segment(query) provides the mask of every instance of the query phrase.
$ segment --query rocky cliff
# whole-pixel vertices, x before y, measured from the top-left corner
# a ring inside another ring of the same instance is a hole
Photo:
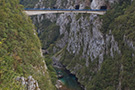
[[[74,13],[55,14],[39,15],[33,18],[33,23],[38,26],[37,30],[42,41],[44,48],[49,48],[50,52],[54,54],[58,61],[62,63],[68,69],[74,74],[78,77],[80,83],[84,85],[86,90],[126,90],[133,89],[134,85],[130,84],[135,82],[133,79],[127,80],[129,77],[133,78],[135,74],[131,74],[131,71],[134,72],[134,43],[134,24],[131,18],[135,19],[132,15],[134,6],[134,2],[123,0],[84,0],[86,1],[78,0],[75,1],[71,0],[55,0],[57,1],[49,0],[40,0],[35,6],[35,8],[50,8],[54,7],[62,9],[63,8],[69,9],[73,9],[78,4],[80,9],[100,9],[105,8],[109,10],[104,16],[100,16],[95,14],[72,14]],[[57,30],[57,37],[52,36]],[[128,17],[130,13],[131,17]],[[48,25],[47,20],[49,23]],[[56,39],[49,39],[54,38]]]
[[[59,47],[61,49],[65,47],[66,45],[66,50],[71,54],[73,54],[78,55],[82,50],[81,55],[83,57],[85,57],[86,61],[85,60],[86,64],[84,65],[88,66],[89,64],[89,58],[92,61],[97,58],[99,57],[100,61],[101,64],[103,60],[103,58],[105,47],[105,42],[108,43],[109,43],[110,40],[112,40],[112,44],[115,46],[111,47],[111,55],[113,55],[113,48],[115,52],[116,51],[121,52],[118,50],[117,41],[116,43],[113,36],[114,35],[110,36],[108,34],[106,39],[104,39],[103,35],[100,31],[102,24],[102,22],[98,15],[92,14],[61,14],[56,16],[56,14],[49,14],[44,16],[40,15],[35,19],[34,18],[34,22],[39,22],[37,23],[41,26],[44,25],[40,22],[45,19],[49,19],[52,23],[57,23],[55,24],[59,26],[59,30],[60,38],[56,41],[54,49],[54,53]],[[90,8],[93,9],[100,9],[102,6],[106,6],[108,8],[115,2],[117,1],[113,0],[107,1],[101,0],[92,0],[94,1],[85,0],[85,2],[80,0],[74,1],[62,1],[58,0],[54,6],[57,7],[58,8],[63,8],[70,9],[70,8],[74,9],[75,5],[79,5],[81,10],[82,9]],[[47,7],[46,6],[46,2],[45,0],[41,0],[38,4],[35,5],[35,8],[52,8],[53,6]],[[38,31],[39,33],[44,31],[45,30],[40,27],[39,27]],[[111,35],[111,30],[110,33]]]

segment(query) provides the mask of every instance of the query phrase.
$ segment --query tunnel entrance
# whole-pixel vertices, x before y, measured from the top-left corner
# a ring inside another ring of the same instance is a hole
[[[93,0],[90,0],[91,3]]]
[[[53,9],[58,9],[55,7],[53,7]]]
[[[79,9],[80,7],[80,5],[76,5],[75,8],[75,9]]]
[[[101,6],[100,9],[102,10],[106,10],[107,8],[107,6]]]

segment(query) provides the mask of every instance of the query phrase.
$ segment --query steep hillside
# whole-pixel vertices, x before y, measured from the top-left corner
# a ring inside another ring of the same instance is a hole
[[[56,0],[56,4],[47,4],[52,2],[52,0],[50,2],[45,0],[41,0],[33,7],[38,8],[51,8],[54,6],[61,9],[64,8],[69,9],[73,9],[76,5],[80,5],[80,9],[92,8],[90,9],[99,9],[103,6],[108,9],[107,13],[103,16],[101,16],[94,14],[72,14],[74,13],[66,14],[68,13],[60,14],[54,14],[40,15],[33,17],[33,23],[38,27],[37,30],[40,38],[43,44],[43,48],[48,49],[51,54],[53,54],[57,61],[62,63],[68,69],[74,74],[78,77],[79,82],[84,85],[86,90],[134,90],[135,86],[134,87],[135,82],[134,77],[135,67],[134,69],[135,63],[135,33],[134,29],[135,23],[134,24],[135,1],[129,0],[83,0],[85,1],[79,0],[74,1],[72,0]],[[57,32],[56,37],[50,37]]]
[[[41,46],[40,42],[36,34],[37,34],[34,29],[34,26],[31,21],[29,17],[25,15],[22,11],[24,7],[21,5],[19,5],[19,1],[17,0],[0,0],[0,90],[24,90],[25,87],[29,88],[29,86],[25,86],[25,82],[23,78],[22,80],[22,85],[20,81],[15,81],[18,80],[20,76],[21,77],[27,78],[27,77],[31,78],[31,76],[35,79],[33,89],[28,89],[31,90],[35,90],[34,88],[40,89],[43,90],[55,90],[55,88],[52,84],[49,76],[48,73],[46,65],[41,55],[41,54],[40,50]],[[39,88],[37,84],[35,85],[38,87],[34,87],[34,86],[36,82],[35,81],[37,81],[39,85]],[[33,84],[29,81],[28,80],[28,85],[29,83]]]
[[[22,3],[25,7],[26,8],[30,8],[34,7],[35,4],[38,3],[38,0],[19,0],[21,5]]]

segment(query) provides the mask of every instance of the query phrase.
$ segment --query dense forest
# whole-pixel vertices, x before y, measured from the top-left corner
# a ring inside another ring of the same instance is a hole
[[[36,80],[38,81],[40,89],[43,90],[55,90],[55,88],[52,84],[50,80],[50,75],[49,77],[48,72],[44,66],[45,66],[45,63],[43,61],[43,57],[41,57],[41,51],[40,53],[41,44],[37,36],[37,34],[35,30],[33,29],[35,28],[30,18],[26,15],[23,12],[24,7],[23,6],[19,4],[19,0],[0,0],[0,90],[24,90],[24,86],[22,86],[21,82],[16,82],[16,77],[20,77],[22,76],[26,78],[29,76],[31,76]]]

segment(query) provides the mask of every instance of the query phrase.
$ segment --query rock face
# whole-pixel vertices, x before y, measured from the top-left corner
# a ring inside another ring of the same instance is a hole
[[[91,5],[90,4],[91,9],[100,9],[102,5],[103,6],[107,6],[108,9],[110,7],[108,6],[114,3],[114,2],[118,2],[118,0],[92,0]]]
[[[36,17],[32,20],[36,23],[41,24],[42,19],[48,19],[52,22],[56,22],[56,24],[60,26],[60,30],[59,28],[60,34],[59,39],[56,40],[53,47],[53,53],[57,53],[58,55],[53,58],[54,63],[58,65],[56,66],[62,66],[57,62],[62,62],[72,73],[76,75],[81,83],[87,85],[87,82],[89,82],[92,80],[93,76],[92,74],[94,74],[100,71],[102,63],[103,63],[105,56],[111,56],[109,57],[114,58],[115,54],[117,53],[121,56],[121,51],[119,48],[119,43],[115,40],[114,35],[113,35],[111,30],[107,30],[109,31],[108,35],[101,32],[102,24],[102,20],[98,15],[94,14],[77,14],[69,13],[66,13],[62,14],[57,14],[59,15],[54,14],[40,15]],[[84,0],[86,1],[78,0],[75,1],[71,0],[64,0],[66,1],[61,0],[57,0],[55,6],[55,7],[60,8],[66,8],[71,9],[75,8],[76,5],[79,5],[81,9],[89,8],[94,9],[99,9],[103,6],[106,6],[108,10],[109,9],[113,3],[120,1],[118,0]],[[36,7],[45,8],[50,8],[53,6],[47,7],[44,1],[45,0],[41,0],[36,6]],[[130,41],[126,39],[124,39],[127,43],[129,47],[134,48],[132,41]],[[41,29],[38,29],[39,32],[43,32],[45,30]],[[87,87],[86,90],[88,90]]]
[[[38,83],[35,79],[34,81],[34,77],[33,79],[32,76],[29,76],[27,79],[23,77],[17,77],[16,80],[21,82],[23,86],[25,86],[27,90],[40,90],[39,85],[38,87]]]
[[[104,50],[108,47],[104,47],[107,46],[105,42],[107,41],[109,44],[108,38],[104,39],[103,36],[103,35],[100,31],[102,23],[102,22],[97,15],[93,14],[89,15],[75,14],[60,14],[57,18],[55,14],[48,14],[44,16],[41,15],[37,16],[38,17],[34,19],[34,22],[38,21],[39,24],[43,19],[44,18],[50,19],[50,21],[55,22],[60,26],[60,35],[63,36],[63,37],[58,40],[57,40],[55,49],[58,48],[64,48],[67,44],[67,50],[69,53],[77,55],[80,51],[82,48],[82,57],[86,58],[86,66],[90,65],[89,64],[89,59],[92,61],[97,58],[99,58],[99,63],[102,63],[103,59],[103,56],[105,52]],[[61,0],[57,0],[55,6],[58,8],[63,8],[64,5],[66,9],[67,8],[74,8],[76,4],[77,5],[80,5],[80,8],[83,9],[87,6],[89,2],[89,7],[91,7],[93,9],[100,9],[101,6],[106,6],[104,5],[111,4],[119,0],[110,0],[107,2],[104,0],[92,0],[91,2],[87,0],[85,0],[85,2],[80,1],[82,0],[71,1],[73,0],[64,1],[64,2]],[[40,0],[38,4],[35,5],[35,8],[39,7],[42,8],[47,8],[45,4],[44,0]],[[37,30],[40,32],[44,30]],[[51,7],[52,6],[48,7],[51,8]],[[115,43],[115,40],[114,41]],[[113,48],[112,49],[113,51]],[[118,52],[118,49],[117,50]]]

